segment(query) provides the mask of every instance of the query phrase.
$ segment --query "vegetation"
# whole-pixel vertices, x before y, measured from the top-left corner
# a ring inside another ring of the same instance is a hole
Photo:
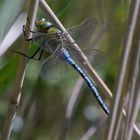
[[[0,32],[0,136],[2,140],[48,140],[53,139],[66,140],[76,140],[105,139],[109,140],[122,139],[122,140],[139,139],[140,135],[140,132],[137,126],[139,119],[140,85],[140,0],[135,0],[131,1],[121,0],[116,1],[110,0],[107,1],[101,0],[48,0],[47,3],[43,0],[36,0],[26,1],[18,0],[10,1],[6,0],[4,1],[0,0],[0,17],[1,21]],[[88,87],[76,72],[70,68],[64,71],[65,74],[60,73],[55,69],[60,78],[56,80],[42,79],[39,74],[42,61],[50,54],[44,54],[40,61],[29,59],[10,50],[16,50],[24,53],[30,56],[34,53],[37,48],[36,44],[25,40],[25,38],[31,38],[32,34],[29,30],[34,30],[35,20],[44,17],[50,20],[56,26],[60,29],[64,30],[63,26],[67,28],[77,25],[85,19],[89,17],[95,17],[97,20],[97,26],[90,43],[91,47],[101,50],[105,54],[106,58],[104,65],[102,65],[95,70],[90,67],[84,56],[81,55],[87,64],[85,68],[88,72],[96,84],[101,95],[109,106],[112,113],[108,116],[103,111],[98,103],[92,95]],[[25,24],[25,37],[23,34],[22,28]],[[48,4],[55,14],[55,17],[49,9]],[[57,18],[58,18],[61,22],[60,24]]]

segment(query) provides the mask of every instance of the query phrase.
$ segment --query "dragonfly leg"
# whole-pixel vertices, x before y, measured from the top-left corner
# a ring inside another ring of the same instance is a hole
[[[27,41],[33,41],[33,38],[26,39],[25,36],[26,35],[25,30],[25,25],[23,25],[22,31],[23,29],[24,39]],[[34,34],[35,33],[37,33],[37,31],[33,31],[29,29],[30,32]]]
[[[39,61],[41,58],[43,53],[43,49],[41,49],[40,55],[38,59]]]
[[[40,60],[42,56],[43,52],[43,50],[40,48],[38,48],[32,56],[29,56],[21,52],[14,50],[11,49],[11,51],[19,54],[29,59],[38,60]],[[36,54],[38,53],[40,49],[41,49],[41,52],[39,58],[35,58]]]
[[[27,41],[33,41],[33,39],[31,38],[27,38],[29,39],[25,38],[26,33],[25,32],[25,25],[23,25],[22,30],[23,28],[24,39]],[[31,32],[34,33],[34,31]]]
[[[31,56],[31,59],[40,60],[42,56],[43,52],[43,49],[39,48],[38,48],[35,53]],[[38,58],[34,58],[39,51],[40,50],[41,50],[40,54]]]

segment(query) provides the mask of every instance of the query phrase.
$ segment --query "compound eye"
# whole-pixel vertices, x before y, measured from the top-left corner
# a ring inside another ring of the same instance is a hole
[[[52,24],[51,22],[47,22],[47,26],[49,27],[53,25]]]

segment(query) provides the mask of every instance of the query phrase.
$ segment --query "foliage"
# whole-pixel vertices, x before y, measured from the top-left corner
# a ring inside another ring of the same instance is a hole
[[[78,76],[73,70],[69,70],[69,73],[65,74],[65,76],[59,80],[55,81],[45,81],[40,78],[39,73],[40,68],[42,60],[49,55],[47,53],[41,61],[29,60],[26,69],[27,69],[24,82],[23,90],[22,99],[19,110],[18,115],[21,121],[13,126],[14,127],[12,135],[13,139],[26,139],[42,140],[57,139],[60,135],[63,129],[64,125],[66,107],[74,87],[75,87]],[[95,40],[100,31],[105,23],[107,27],[103,33],[98,43],[98,48],[106,54],[107,62],[97,70],[100,75],[111,90],[115,89],[114,88],[114,84],[116,79],[121,56],[124,38],[126,31],[126,26],[128,11],[130,4],[126,1],[119,0],[117,1],[110,0],[106,1],[102,0],[55,0],[48,0],[48,3],[55,12],[55,13],[66,27],[70,27],[79,23],[86,18],[92,16],[96,18],[98,22],[95,33],[93,36],[93,45]],[[94,123],[94,126],[99,125],[100,120],[104,119],[104,114],[100,108],[98,104],[92,96],[87,86],[81,89],[82,94],[77,105],[76,111],[73,117],[72,126],[67,137],[68,140],[78,140]],[[10,49],[14,49],[20,51],[23,44],[23,35],[18,38],[18,40],[0,57],[0,101],[1,106],[7,110],[7,104],[9,104],[9,99],[12,93],[13,87],[15,82],[20,56],[10,51]],[[2,41],[4,37],[20,14],[24,12],[28,12],[28,5],[27,1],[18,0],[10,1],[6,0],[4,1],[0,1],[1,6],[0,15],[1,22],[0,31],[0,40]],[[1,131],[4,124],[4,117],[6,113],[0,106],[0,129]],[[37,19],[38,19],[46,16],[41,9],[38,10]],[[102,139],[102,136],[98,134],[103,132],[101,128],[100,128],[98,133],[94,136],[97,139]],[[31,55],[34,51],[34,46],[31,46],[29,54]],[[89,115],[90,117],[86,117]]]

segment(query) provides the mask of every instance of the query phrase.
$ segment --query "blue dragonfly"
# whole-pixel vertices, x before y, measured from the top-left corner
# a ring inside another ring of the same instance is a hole
[[[49,52],[52,54],[46,59],[44,61],[41,66],[41,70],[40,73],[42,78],[46,78],[49,75],[55,75],[53,71],[58,69],[54,67],[59,65],[57,64],[60,64],[56,62],[61,59],[61,62],[65,62],[72,66],[81,76],[87,84],[90,89],[106,114],[110,114],[110,111],[107,105],[102,98],[99,93],[95,85],[87,73],[80,65],[81,61],[77,54],[77,53],[72,47],[71,49],[71,44],[67,39],[67,34],[61,31],[57,28],[50,22],[43,18],[41,20],[37,21],[36,22],[36,31],[32,31],[33,33],[33,38],[29,39],[30,40],[37,43],[38,47],[39,46],[35,53],[30,57],[25,55],[26,54],[20,53],[20,54],[25,56],[29,58],[35,59],[35,55],[41,50],[40,55],[38,59],[40,59],[44,51]],[[96,19],[95,19],[91,17],[87,19],[78,25],[74,27],[67,29],[67,30],[72,36],[77,44],[81,47],[81,46],[85,46],[91,39],[91,38],[96,26]],[[99,58],[100,57],[102,53],[99,51],[95,49],[89,49],[89,51],[84,51],[91,54],[95,60],[94,62],[102,60],[100,61],[104,61]],[[95,63],[96,66],[98,63],[99,62]]]

